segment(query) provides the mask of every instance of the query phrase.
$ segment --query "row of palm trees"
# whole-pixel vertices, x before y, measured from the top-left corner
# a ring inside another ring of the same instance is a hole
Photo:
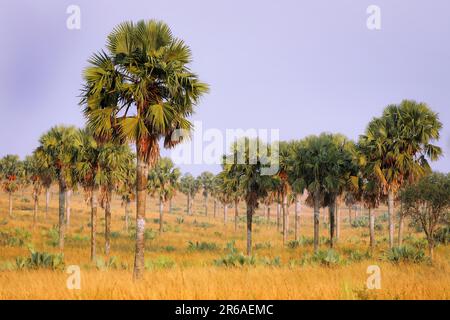
[[[78,184],[86,191],[91,207],[92,233],[91,257],[95,258],[95,224],[99,195],[105,210],[106,232],[109,228],[111,195],[114,190],[121,193],[127,213],[132,200],[136,200],[136,241],[134,271],[134,279],[141,279],[144,269],[144,242],[146,199],[149,192],[160,199],[161,231],[163,204],[172,198],[179,173],[168,160],[160,161],[160,144],[169,149],[185,140],[193,126],[189,120],[201,98],[210,89],[188,67],[192,59],[189,47],[181,40],[173,36],[169,27],[163,22],[151,20],[121,23],[108,35],[106,49],[94,54],[84,72],[84,82],[80,103],[87,121],[86,129],[81,131],[71,127],[55,127],[41,137],[39,146],[33,156],[38,168],[34,185],[37,195],[40,187],[49,188],[41,174],[55,178],[59,187],[59,220],[60,248],[64,246],[65,219],[70,221],[70,193]],[[306,203],[314,208],[314,249],[319,249],[319,211],[321,207],[329,207],[331,246],[339,235],[338,205],[342,198],[361,201],[371,210],[387,197],[390,217],[390,245],[394,246],[394,201],[399,189],[407,183],[411,183],[430,171],[428,161],[439,158],[442,150],[430,143],[438,138],[442,125],[435,114],[425,104],[412,101],[404,101],[399,105],[388,106],[381,117],[373,119],[356,144],[341,135],[329,134],[308,137],[300,141],[282,142],[279,146],[279,171],[274,175],[262,174],[268,165],[264,148],[275,155],[276,151],[256,140],[244,139],[245,149],[234,147],[224,159],[223,170],[217,177],[205,173],[199,180],[187,174],[180,179],[180,191],[187,195],[187,211],[190,215],[195,194],[202,189],[206,204],[209,196],[224,204],[224,217],[226,221],[228,204],[234,203],[236,216],[239,201],[244,201],[247,209],[247,252],[251,255],[252,217],[261,202],[268,206],[277,198],[282,215],[283,239],[287,239],[287,204],[294,201],[298,212],[300,196],[307,191],[308,197]],[[19,187],[14,170],[2,169],[5,173],[5,190],[11,194]],[[250,147],[251,143],[259,146],[255,161]],[[225,160],[238,157],[248,160],[243,164]],[[10,160],[3,160],[2,168],[7,168]],[[132,143],[135,148],[134,156],[129,147]],[[105,239],[106,248],[109,252],[109,239]]]

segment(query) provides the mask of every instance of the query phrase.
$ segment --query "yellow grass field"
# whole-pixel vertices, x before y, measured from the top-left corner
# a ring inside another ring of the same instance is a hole
[[[16,257],[27,257],[31,254],[27,245],[41,252],[58,253],[57,246],[52,245],[49,230],[57,226],[57,190],[53,189],[48,220],[44,220],[44,195],[41,196],[39,219],[36,229],[32,230],[32,206],[29,191],[14,194],[14,219],[8,218],[8,199],[4,193],[0,193],[0,232],[11,233],[18,228],[31,231],[31,239],[24,245],[1,245],[0,250],[0,299],[268,299],[450,299],[450,246],[439,246],[435,253],[436,258],[433,264],[408,262],[396,264],[383,259],[387,244],[386,222],[382,231],[377,231],[378,248],[371,257],[365,257],[358,261],[350,259],[350,252],[366,253],[368,245],[368,231],[364,228],[351,228],[347,220],[347,209],[341,208],[342,228],[341,237],[336,249],[345,262],[331,267],[315,263],[302,263],[302,258],[312,255],[312,244],[301,245],[296,248],[283,247],[281,234],[276,230],[275,218],[276,208],[272,206],[272,224],[267,224],[263,218],[257,218],[253,234],[254,253],[258,261],[273,261],[279,256],[279,263],[258,263],[254,266],[234,267],[218,266],[214,261],[227,255],[227,243],[234,239],[238,251],[245,251],[245,220],[240,221],[238,233],[234,231],[233,208],[228,209],[228,223],[224,227],[221,207],[217,212],[217,218],[213,217],[212,199],[209,204],[208,217],[204,217],[203,200],[198,195],[195,203],[193,216],[186,216],[184,210],[186,201],[183,195],[178,195],[174,202],[174,213],[165,215],[165,233],[158,235],[158,208],[154,199],[148,199],[146,228],[154,231],[149,233],[153,239],[146,241],[146,262],[149,266],[143,281],[137,284],[132,281],[132,270],[134,254],[134,241],[131,234],[124,232],[123,209],[117,196],[113,202],[113,209],[111,254],[114,258],[116,265],[106,268],[99,262],[92,264],[89,258],[89,209],[80,190],[72,198],[71,224],[68,229],[65,251],[65,265],[78,265],[81,269],[81,290],[68,290],[66,283],[69,276],[64,270],[39,269],[35,270],[14,268]],[[312,238],[312,213],[310,208],[302,207],[300,235],[308,238]],[[367,267],[371,265],[379,265],[381,272],[381,289],[368,289],[366,283],[368,276]],[[100,260],[104,260],[103,211],[99,209],[97,252]],[[188,250],[189,241],[214,243],[217,247],[210,250]],[[405,233],[405,243],[424,237],[408,227]],[[327,238],[327,232],[321,218],[321,234]],[[293,208],[290,208],[290,226],[293,231]],[[239,210],[242,217],[246,210],[242,203]],[[327,249],[327,244],[322,243],[322,249]],[[288,239],[295,238],[292,232]],[[387,211],[381,208],[378,213]],[[263,213],[259,208],[258,215]]]

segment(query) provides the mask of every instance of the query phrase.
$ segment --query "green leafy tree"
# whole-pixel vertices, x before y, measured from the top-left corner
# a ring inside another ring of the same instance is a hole
[[[192,215],[193,200],[195,196],[199,191],[200,187],[200,181],[192,176],[190,173],[186,173],[181,177],[179,186],[180,192],[187,196],[187,207],[186,212],[188,215]]]
[[[8,194],[9,210],[9,217],[13,217],[13,201],[12,196],[19,188],[19,177],[21,176],[23,167],[21,161],[17,155],[7,155],[0,160],[0,171],[2,183],[3,190]]]
[[[210,172],[205,171],[204,173],[203,171],[199,177],[199,179],[201,186],[202,190],[202,194],[204,198],[204,206],[205,214],[207,217],[208,213],[208,199],[211,193],[212,193],[213,185],[214,174]]]
[[[433,173],[421,179],[418,183],[409,185],[401,191],[400,196],[403,204],[402,209],[404,214],[411,217],[417,223],[422,227],[428,242],[429,254],[432,261],[434,257],[435,239],[436,231],[440,225],[449,225],[450,197],[450,174]]]
[[[177,186],[177,182],[180,176],[180,172],[178,168],[175,167],[173,161],[169,158],[161,158],[158,162],[156,166],[149,173],[148,184],[148,188],[151,195],[157,197],[159,201],[159,212],[160,216],[159,221],[159,232],[162,233],[163,231],[163,218],[164,204],[171,199],[174,195],[176,191]]]
[[[383,192],[388,198],[389,230],[389,242],[391,249],[394,245],[394,232],[395,228],[394,217],[394,202],[399,189],[406,183],[412,183],[431,171],[428,161],[437,160],[442,153],[441,148],[431,143],[439,139],[442,126],[437,114],[432,111],[426,104],[408,100],[404,100],[398,105],[391,105],[386,108],[380,118],[374,118],[369,124],[364,135],[359,138],[364,147],[365,162],[371,171],[375,174]],[[399,224],[400,238],[401,243],[401,233],[403,229],[403,217],[400,216],[401,220]]]
[[[81,138],[77,129],[74,127],[57,126],[52,128],[39,139],[39,146],[35,152],[40,159],[45,167],[52,167],[58,180],[59,190],[59,244],[60,250],[64,250],[65,224],[65,196],[69,186],[73,185],[73,174],[72,170],[76,167],[76,161],[78,150],[81,144]]]
[[[144,267],[144,248],[145,208],[147,189],[148,170],[156,164],[160,154],[159,141],[163,138],[165,147],[170,148],[180,142],[187,135],[179,133],[191,130],[192,124],[186,119],[192,114],[202,95],[208,91],[208,86],[200,81],[188,66],[192,59],[189,47],[181,40],[174,37],[169,27],[164,22],[152,21],[126,22],[117,26],[108,37],[107,50],[96,54],[89,61],[90,65],[84,72],[85,84],[81,103],[89,125],[97,136],[111,137],[122,142],[131,141],[136,145],[137,162],[136,173],[137,195],[137,216],[134,279],[142,278]]]

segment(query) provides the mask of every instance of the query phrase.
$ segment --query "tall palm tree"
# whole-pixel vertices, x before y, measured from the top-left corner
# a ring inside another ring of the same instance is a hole
[[[187,207],[186,211],[187,215],[191,215],[192,214],[193,200],[198,192],[200,188],[200,184],[199,180],[193,177],[190,173],[186,173],[181,177],[179,186],[180,192],[186,195],[187,199]]]
[[[191,61],[191,51],[183,41],[174,37],[169,27],[164,22],[151,21],[125,22],[117,26],[108,37],[107,52],[103,51],[94,55],[84,73],[85,83],[82,96],[81,104],[85,106],[84,111],[89,125],[97,135],[116,138],[122,142],[132,141],[136,144],[137,164],[136,172],[137,184],[136,241],[134,279],[142,278],[144,268],[144,244],[145,210],[148,169],[155,165],[159,156],[159,140],[164,138],[164,146],[170,148],[183,140],[184,134],[179,134],[179,130],[189,131],[193,125],[186,119],[192,114],[202,95],[208,91],[208,86],[200,82],[195,74],[190,71],[188,65]]]
[[[44,219],[47,220],[49,210],[50,200],[50,188],[55,179],[55,174],[53,166],[50,166],[40,154],[35,152],[33,153],[33,157],[39,165],[39,179],[42,186],[45,190],[45,214]]]
[[[136,172],[134,163],[135,159],[134,158],[125,166],[125,177],[121,182],[118,191],[121,197],[122,201],[122,205],[124,208],[125,213],[124,218],[125,225],[124,226],[126,233],[129,229],[129,222],[131,207],[131,202],[135,200],[136,194]]]
[[[207,217],[208,213],[208,199],[210,194],[211,194],[213,187],[213,182],[214,176],[215,175],[210,172],[206,171],[200,174],[199,179],[201,185],[203,197],[204,197],[204,206],[205,214]]]
[[[224,176],[234,179],[239,182],[239,188],[246,203],[247,211],[247,255],[251,255],[252,251],[252,222],[253,216],[260,202],[268,195],[268,191],[273,187],[274,180],[273,176],[265,175],[263,173],[264,168],[270,166],[267,156],[270,152],[265,152],[264,148],[270,148],[258,140],[252,140],[245,138],[240,141],[236,142],[233,146],[230,154],[224,157],[223,168]],[[242,159],[242,161],[237,160]]]
[[[78,130],[74,127],[57,126],[52,128],[39,139],[39,146],[35,151],[39,158],[43,160],[46,167],[51,167],[54,169],[59,185],[59,246],[60,250],[64,250],[65,224],[65,197],[67,189],[72,183],[71,179],[73,178],[71,171],[76,165],[76,158],[78,150],[81,144],[81,139]]]
[[[39,196],[42,190],[43,186],[42,178],[41,174],[44,173],[45,175],[45,170],[42,170],[42,165],[39,158],[34,154],[26,157],[23,163],[24,170],[26,178],[32,185],[32,195],[34,207],[33,212],[33,229],[37,222],[38,210],[39,200]]]
[[[7,155],[0,160],[0,181],[3,180],[2,184],[4,191],[8,193],[9,209],[9,217],[13,217],[13,201],[12,197],[13,193],[19,189],[19,182],[18,180],[22,170],[22,163],[17,155]]]
[[[369,124],[364,135],[359,138],[366,148],[364,153],[366,157],[365,161],[376,176],[384,194],[388,195],[389,235],[389,242],[391,249],[394,245],[394,232],[395,228],[394,217],[394,201],[399,189],[407,182],[411,183],[431,171],[428,160],[435,161],[441,156],[442,150],[431,142],[439,139],[442,126],[437,114],[432,111],[425,103],[419,103],[409,100],[404,100],[398,105],[391,105],[386,108],[380,118],[374,118]],[[401,220],[399,230],[403,229],[403,220]]]
[[[176,185],[175,183],[180,175],[179,169],[175,167],[173,161],[169,158],[161,158],[158,162],[156,166],[150,171],[148,181],[148,188],[152,196],[156,196],[159,201],[159,211],[160,215],[159,222],[159,232],[162,233],[163,231],[163,215],[164,205],[174,194],[176,189]]]

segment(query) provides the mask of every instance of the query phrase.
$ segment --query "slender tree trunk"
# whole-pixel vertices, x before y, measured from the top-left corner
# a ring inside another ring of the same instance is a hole
[[[287,235],[288,237],[287,230],[287,194],[284,194],[283,197],[282,211],[283,229],[283,245],[285,245],[287,241]]]
[[[163,230],[163,208],[164,206],[163,201],[160,197],[159,208],[159,216],[160,214],[159,221],[159,233],[162,234]]]
[[[295,226],[295,240],[298,241],[299,237],[299,218],[300,204],[300,200],[298,195],[296,195],[295,202],[295,222],[294,220]]]
[[[110,244],[111,224],[111,210],[112,192],[112,188],[108,188],[106,197],[105,212],[105,254],[109,259],[110,251]]]
[[[335,218],[336,230],[335,239],[335,243],[338,243],[340,239],[341,229],[341,224],[340,209],[339,207],[340,203],[339,202],[339,198],[336,198],[335,203]]]
[[[403,205],[403,204],[404,203],[400,202],[400,207],[401,205],[399,219],[398,237],[398,246],[402,246],[403,237],[404,225]]]
[[[336,205],[336,201],[334,198],[328,208],[329,210],[329,218],[330,242],[330,248],[334,248],[335,236],[335,226],[336,220],[335,213]]]
[[[394,209],[395,211],[394,204],[394,192],[391,190],[389,190],[388,195],[388,208],[389,228],[389,242],[390,248],[394,248],[394,233],[395,229],[394,220]]]
[[[60,179],[59,186],[59,247],[62,252],[64,249],[65,225],[66,227],[65,218],[65,204],[66,186],[65,181],[62,180],[64,179]]]
[[[369,224],[370,242],[370,247],[371,251],[373,251],[375,247],[375,216],[371,207],[368,208],[369,220]]]
[[[267,207],[267,222],[270,223],[271,208],[270,205]]]
[[[37,192],[34,192],[33,196],[34,202],[34,206],[33,223],[33,228],[35,227],[37,222],[38,208],[38,196]]]
[[[186,212],[187,210],[187,215],[190,215],[191,213],[191,202],[190,195],[187,195],[187,208]]]
[[[97,194],[98,190],[97,188],[93,188],[91,197],[90,201],[91,203],[91,239],[90,243],[91,247],[90,246],[91,252],[90,253],[91,261],[94,262],[96,258],[96,239],[97,209],[98,205]]]
[[[128,198],[125,202],[125,230],[127,233],[129,229],[129,225],[130,209],[130,204],[131,202]]]
[[[228,224],[227,223],[227,215],[228,205],[226,204],[224,204],[224,225]]]
[[[73,190],[69,189],[67,190],[66,191],[66,200],[65,198],[66,204],[66,224],[68,228],[70,226],[71,208],[71,197],[72,191]]]
[[[281,205],[279,201],[277,203],[277,230],[279,233],[281,224],[280,222],[281,210]]]
[[[218,200],[214,199],[214,210],[213,214],[214,218],[216,218],[217,210],[217,201]]]
[[[236,197],[234,205],[235,217],[235,232],[237,232],[238,228],[239,217],[238,208],[238,202],[239,202],[237,198]]]
[[[208,198],[207,194],[204,198],[204,204],[205,216],[208,216]]]
[[[434,260],[434,242],[429,240],[428,246],[429,252],[430,261],[433,262]]]
[[[8,192],[9,204],[9,217],[12,218],[13,216],[12,210],[13,210],[12,192]]]
[[[319,222],[320,212],[320,194],[319,192],[315,192],[314,197],[314,252],[317,252],[319,248],[319,226],[320,220]]]
[[[47,220],[48,216],[49,207],[50,199],[50,189],[48,188],[46,188],[46,202],[45,215],[44,219]]]
[[[247,255],[250,256],[251,256],[252,252],[252,221],[254,209],[252,204],[247,204]]]
[[[352,222],[352,209],[350,205],[348,208],[349,219],[349,223],[351,226]]]
[[[143,277],[145,264],[144,260],[145,240],[144,236],[145,230],[145,222],[146,200],[147,191],[148,173],[148,165],[145,161],[142,155],[138,149],[137,154],[137,181],[136,185],[137,189],[136,214],[136,242],[135,255],[134,268],[133,279],[138,280]]]

